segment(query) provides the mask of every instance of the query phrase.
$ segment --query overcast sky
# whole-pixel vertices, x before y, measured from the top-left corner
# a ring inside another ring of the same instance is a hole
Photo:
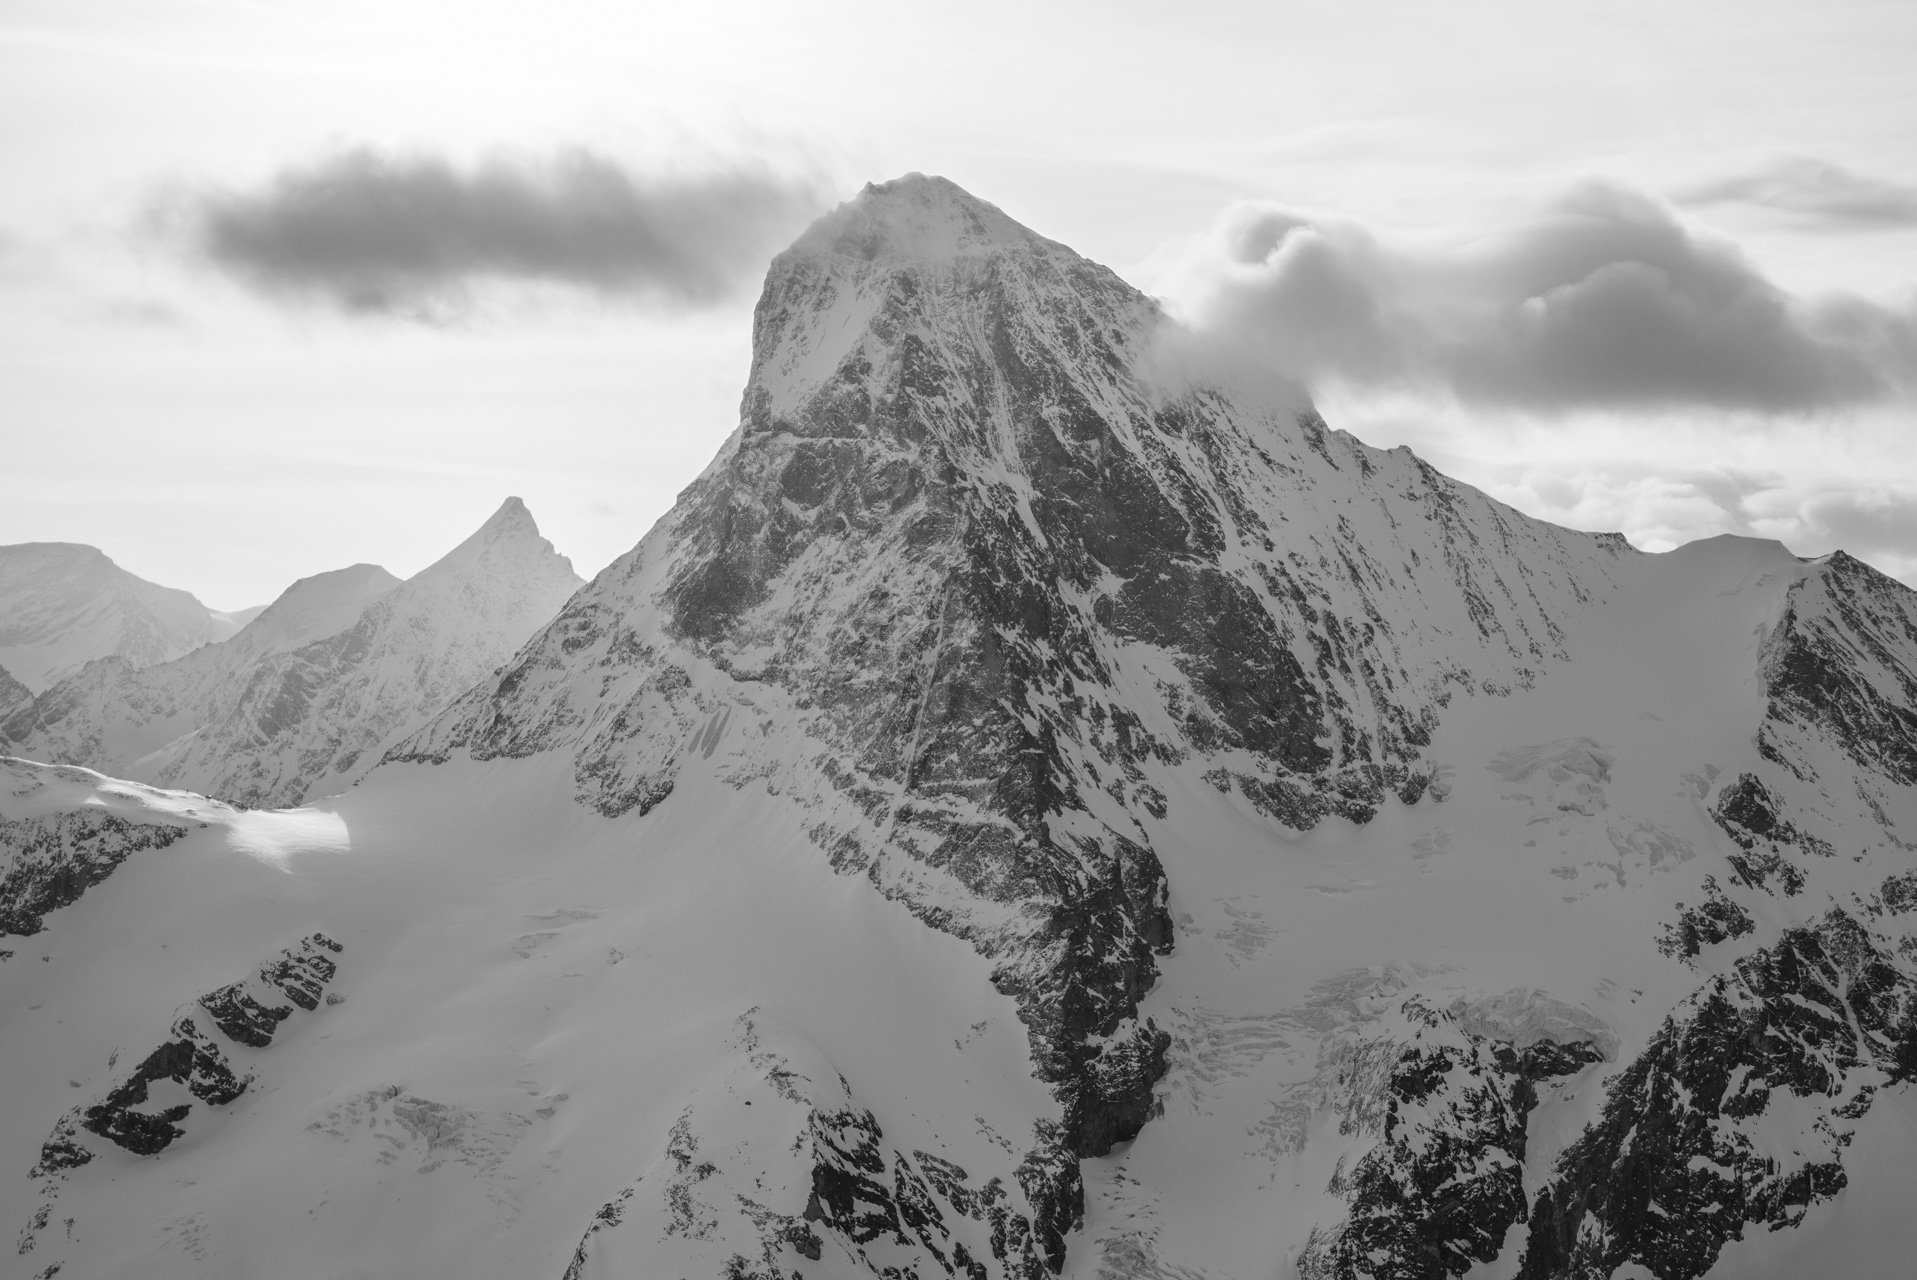
[[[1917,575],[1917,4],[1814,3],[1058,4],[423,2],[416,0],[6,0],[0,22],[0,541],[65,540],[97,544],[130,570],[229,610],[268,601],[293,578],[363,560],[415,573],[516,493],[584,574],[633,545],[731,430],[746,369],[750,306],[767,259],[820,210],[901,171],[939,172],[1162,297],[1200,336],[1309,380],[1328,420],[1382,446],[1408,443],[1441,467],[1530,512],[1660,549],[1725,530],[1780,538],[1804,555],[1844,546],[1902,577]]]

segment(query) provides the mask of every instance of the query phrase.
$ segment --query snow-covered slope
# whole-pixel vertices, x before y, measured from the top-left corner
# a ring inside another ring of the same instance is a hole
[[[1770,543],[1721,538],[1658,556],[1528,519],[1418,462],[1333,432],[1293,393],[1208,378],[1148,298],[938,178],[869,187],[772,264],[738,431],[662,524],[351,790],[303,810],[257,813],[50,766],[7,765],[0,902],[13,924],[1,973],[0,1201],[21,1221],[19,1275],[339,1274],[806,1277],[1628,1276],[1879,1276],[1917,1246],[1899,1172],[1917,1158],[1917,679],[1917,595],[1844,555],[1806,563]]]
[[[26,543],[0,547],[0,664],[29,689],[40,692],[95,658],[117,656],[137,667],[168,661],[199,646],[232,635],[238,615],[215,615],[188,592],[157,586],[123,570],[97,548],[70,543]]]
[[[237,635],[234,651],[256,655],[293,650],[351,627],[368,606],[400,584],[401,580],[379,566],[363,563],[297,580],[267,607],[257,613]]]
[[[138,669],[119,659],[98,661],[0,719],[0,737],[23,757],[90,766],[117,776],[195,789],[246,806],[289,804],[340,790],[372,764],[387,739],[411,728],[511,655],[580,583],[569,564],[541,535],[522,502],[513,498],[448,555],[402,584],[378,566],[361,565],[300,580],[232,639],[160,666]]]

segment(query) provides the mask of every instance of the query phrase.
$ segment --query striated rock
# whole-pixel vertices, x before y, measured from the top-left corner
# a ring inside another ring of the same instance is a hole
[[[251,1079],[235,1074],[225,1055],[189,1016],[178,1019],[171,1030],[174,1038],[155,1049],[127,1079],[113,1089],[102,1102],[84,1109],[83,1127],[140,1156],[156,1154],[184,1133],[177,1125],[191,1110],[190,1104],[179,1103],[152,1113],[141,1109],[149,1102],[149,1085],[166,1079],[184,1085],[195,1099],[220,1106],[241,1096]]]
[[[1628,1262],[1671,1280],[1691,1280],[1708,1272],[1727,1242],[1741,1238],[1747,1226],[1794,1226],[1813,1203],[1837,1194],[1848,1182],[1840,1157],[1883,1083],[1908,1078],[1917,1060],[1917,980],[1852,917],[1834,909],[1814,925],[1789,930],[1776,942],[1708,981],[1670,1016],[1645,1050],[1610,1085],[1601,1117],[1559,1158],[1551,1182],[1538,1194],[1520,1277],[1608,1277]],[[1778,1139],[1787,1137],[1796,1155],[1780,1159]]]
[[[1342,1159],[1330,1189],[1350,1206],[1344,1222],[1314,1230],[1299,1257],[1298,1273],[1307,1280],[1446,1280],[1499,1257],[1508,1228],[1527,1219],[1523,1173],[1527,1125],[1539,1081],[1575,1073],[1615,1052],[1615,1034],[1594,1016],[1535,991],[1522,990],[1440,1011],[1414,997],[1403,1004],[1396,1029],[1386,1027],[1352,1048],[1341,1081],[1344,1131],[1375,1135],[1375,1141],[1347,1170]]]
[[[186,834],[186,826],[162,822],[140,822],[100,808],[85,808],[30,818],[0,820],[0,936],[38,934],[47,913],[75,902],[87,889],[105,880],[127,857],[141,850],[165,848]]]
[[[231,984],[199,997],[199,1002],[227,1038],[254,1048],[268,1048],[280,1023],[292,1015],[294,1004],[309,1011],[317,1009],[338,966],[326,953],[339,954],[342,946],[318,932],[261,967],[256,979]],[[276,995],[291,1003],[278,1003]]]

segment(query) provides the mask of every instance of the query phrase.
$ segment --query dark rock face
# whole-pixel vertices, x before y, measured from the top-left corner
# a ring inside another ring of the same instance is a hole
[[[1727,975],[1713,978],[1671,1015],[1649,1045],[1611,1085],[1602,1115],[1559,1159],[1552,1180],[1538,1195],[1520,1275],[1530,1280],[1608,1276],[1629,1261],[1672,1280],[1692,1280],[1710,1270],[1723,1246],[1752,1225],[1794,1226],[1813,1202],[1833,1196],[1847,1184],[1840,1157],[1887,1071],[1892,1081],[1908,1078],[1912,1056],[1912,1012],[1917,983],[1851,916],[1834,909],[1814,925],[1786,931],[1778,943],[1744,959]],[[1776,1090],[1805,1101],[1816,1122],[1804,1126],[1802,1163],[1781,1164],[1758,1148],[1755,1129],[1774,1109]]]
[[[1805,881],[1804,871],[1792,860],[1803,853],[1828,857],[1833,852],[1826,841],[1807,835],[1779,815],[1780,802],[1754,774],[1743,774],[1721,793],[1711,815],[1742,852],[1730,855],[1729,862],[1740,880],[1752,888],[1793,897],[1802,892]]]
[[[289,949],[260,969],[260,981],[274,987],[295,1004],[309,1011],[317,1010],[327,984],[337,973],[337,965],[327,954],[338,955],[343,949],[341,945],[322,934],[317,933],[301,941],[297,949]]]
[[[1588,1041],[1539,1038],[1522,1045],[1470,1033],[1451,1012],[1435,1010],[1413,998],[1403,1008],[1409,1034],[1362,1048],[1352,1059],[1351,1075],[1362,1077],[1367,1060],[1385,1064],[1375,1097],[1351,1097],[1346,1128],[1379,1127],[1378,1140],[1347,1173],[1341,1163],[1330,1190],[1349,1202],[1348,1219],[1330,1230],[1314,1230],[1298,1262],[1304,1280],[1447,1280],[1499,1256],[1508,1228],[1527,1219],[1523,1174],[1527,1120],[1537,1101],[1536,1086],[1542,1080],[1571,1075],[1604,1058],[1602,1048]]]
[[[1859,762],[1902,784],[1917,785],[1917,680],[1909,661],[1917,642],[1917,594],[1840,550],[1791,592],[1789,606],[1764,643],[1760,658],[1771,705],[1759,745],[1772,760],[1789,754],[1782,742],[1791,726],[1811,729]]]
[[[32,1252],[66,1176],[97,1158],[82,1133],[102,1138],[135,1155],[157,1156],[186,1134],[180,1125],[193,1111],[190,1101],[155,1107],[151,1086],[168,1081],[183,1086],[191,1098],[209,1106],[225,1106],[243,1095],[255,1079],[251,1072],[234,1066],[219,1038],[255,1049],[268,1048],[281,1022],[292,1015],[292,1008],[274,1005],[261,998],[270,987],[310,1010],[316,1008],[337,967],[329,957],[344,950],[339,943],[317,932],[262,966],[256,978],[215,989],[177,1012],[169,1037],[95,1103],[74,1108],[56,1122],[29,1176],[41,1186],[42,1204],[20,1236],[19,1254]],[[202,1024],[203,1015],[217,1027],[218,1038]]]
[[[128,856],[141,850],[164,848],[186,834],[185,826],[136,823],[100,809],[82,809],[37,818],[17,820],[0,819],[0,853],[6,859],[0,872],[0,934],[32,935],[41,931],[45,914],[75,902],[86,890],[106,879]]]
[[[1704,883],[1707,896],[1703,903],[1687,908],[1679,902],[1680,913],[1676,923],[1664,925],[1664,936],[1658,941],[1659,949],[1665,954],[1688,962],[1695,959],[1705,947],[1712,946],[1752,933],[1755,927],[1749,913],[1722,892],[1714,877],[1707,876]]]
[[[311,1012],[319,1007],[326,986],[338,969],[326,953],[339,954],[342,946],[321,934],[315,934],[260,968],[257,985],[251,982],[234,983],[201,996],[198,1003],[207,1011],[227,1038],[254,1048],[268,1048],[280,1023],[292,1016],[294,1004]],[[292,1003],[280,1004],[261,1000],[261,986],[270,988]]]
[[[947,1275],[982,1280],[995,1275],[1033,1280],[1062,1269],[1065,1233],[1079,1226],[1076,1209],[1061,1205],[1058,1187],[1077,1178],[1077,1160],[1059,1145],[1040,1145],[1019,1169],[1019,1182],[1036,1210],[1033,1219],[1015,1211],[999,1178],[974,1188],[962,1166],[923,1152],[886,1154],[881,1131],[870,1111],[844,1109],[814,1114],[811,1124],[815,1155],[812,1192],[801,1218],[840,1235],[859,1251],[884,1242],[923,1250]],[[990,1254],[975,1257],[953,1232],[953,1219],[968,1219],[989,1228]],[[808,1256],[817,1257],[818,1243],[813,1240]]]
[[[1726,967],[1677,1007],[1648,1046],[1609,1085],[1602,1115],[1564,1152],[1534,1205],[1521,1275],[1536,1280],[1606,1276],[1632,1262],[1670,1280],[1702,1276],[1750,1227],[1787,1228],[1848,1184],[1843,1155],[1881,1087],[1910,1079],[1917,1068],[1917,951],[1896,920],[1914,897],[1893,873],[1871,901],[1822,889],[1825,870],[1839,852],[1865,860],[1872,824],[1886,829],[1888,847],[1901,850],[1885,805],[1892,790],[1912,782],[1917,704],[1917,594],[1839,552],[1795,581],[1758,653],[1769,705],[1756,739],[1765,764],[1722,788],[1710,814],[1733,843],[1725,884],[1706,878],[1706,902],[1682,910],[1660,944],[1674,958]],[[1796,916],[1768,940],[1757,916]],[[1787,1134],[1793,1159],[1773,1155]]]
[[[84,1128],[137,1155],[155,1155],[184,1133],[176,1124],[190,1113],[190,1105],[181,1103],[153,1113],[141,1110],[148,1102],[148,1085],[161,1080],[172,1080],[186,1086],[192,1096],[211,1105],[222,1105],[239,1097],[250,1081],[235,1074],[222,1051],[187,1017],[180,1018],[172,1029],[173,1038],[156,1049],[100,1103],[84,1109]]]

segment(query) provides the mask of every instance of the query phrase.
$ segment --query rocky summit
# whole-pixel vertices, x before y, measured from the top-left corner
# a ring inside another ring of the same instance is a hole
[[[738,429],[655,529],[577,593],[555,592],[518,650],[420,694],[437,712],[397,734],[380,683],[328,672],[394,669],[397,640],[459,609],[474,565],[515,539],[516,502],[444,563],[380,596],[351,631],[272,657],[271,715],[224,739],[219,799],[17,760],[0,785],[1,1202],[19,1218],[19,1275],[337,1274],[780,1277],[1657,1277],[1859,1275],[1917,1245],[1901,1192],[1917,1136],[1917,595],[1845,554],[1806,562],[1774,543],[1722,538],[1659,555],[1529,518],[1423,464],[1329,428],[1297,389],[1234,374],[1134,287],[944,180],[915,175],[866,189],[773,260],[757,310]],[[267,723],[326,724],[316,760],[359,785],[298,811],[286,760]]]

